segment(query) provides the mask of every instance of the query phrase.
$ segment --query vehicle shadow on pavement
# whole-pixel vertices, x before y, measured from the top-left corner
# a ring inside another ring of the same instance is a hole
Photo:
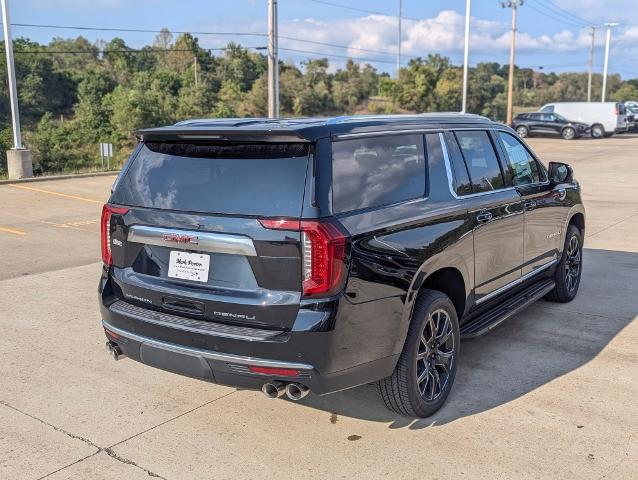
[[[514,400],[582,366],[596,357],[621,330],[638,317],[638,253],[590,249],[584,249],[584,267],[579,294],[575,300],[567,304],[540,301],[508,320],[489,334],[474,340],[462,343],[459,367],[454,386],[446,404],[437,414],[425,419],[414,419],[395,414],[386,409],[374,385],[368,385],[322,397],[311,395],[300,402],[310,407],[330,412],[335,420],[341,415],[372,421],[389,423],[389,428],[401,428],[420,429],[448,423],[464,417],[483,412]]]

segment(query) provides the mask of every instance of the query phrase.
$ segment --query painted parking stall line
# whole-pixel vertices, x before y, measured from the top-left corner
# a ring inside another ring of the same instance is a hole
[[[37,192],[61,197],[76,200],[90,203],[94,203],[102,205],[104,203],[103,201],[74,195],[57,192],[18,184],[8,184],[8,186],[15,188]]]
[[[11,228],[5,227],[0,226],[0,232],[8,233],[11,234],[19,236],[23,236],[26,235],[26,232],[19,230]]]

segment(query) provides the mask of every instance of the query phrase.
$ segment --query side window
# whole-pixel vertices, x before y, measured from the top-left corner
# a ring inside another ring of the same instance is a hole
[[[455,135],[462,153],[467,168],[474,193],[484,192],[504,188],[505,183],[497,157],[490,139],[486,131],[456,131]]]
[[[514,136],[505,132],[499,131],[498,133],[502,142],[508,159],[512,177],[512,181],[515,186],[535,183],[539,182],[541,177],[538,164],[523,144]]]
[[[449,148],[449,155],[450,165],[454,182],[454,190],[458,196],[472,194],[472,184],[470,180],[469,174],[457,142],[453,134],[447,132],[446,137],[446,144]]]
[[[544,113],[553,113],[554,111],[554,105],[551,105],[551,104],[542,108],[540,111]]]
[[[333,166],[333,205],[335,213],[340,213],[424,197],[426,188],[426,171],[422,135],[389,135],[381,137],[370,137],[353,140],[335,141],[332,146]]]

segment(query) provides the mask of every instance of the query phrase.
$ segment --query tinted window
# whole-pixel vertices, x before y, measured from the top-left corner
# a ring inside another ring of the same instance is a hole
[[[300,216],[302,207],[309,148],[308,144],[295,143],[279,144],[208,145],[158,142],[144,145],[117,186],[111,201],[119,204],[164,209],[199,212],[269,216]]]
[[[553,114],[542,114],[541,116],[541,120],[543,121],[550,122],[554,121],[555,118]]]
[[[551,113],[554,112],[554,105],[547,105],[541,109],[541,112],[547,113]]]
[[[513,185],[522,185],[540,182],[539,168],[536,161],[522,143],[515,137],[508,133],[498,132],[501,139],[508,158],[512,179]]]
[[[500,167],[492,144],[486,131],[457,131],[455,134],[468,170],[474,193],[495,190],[504,187],[504,181]]]
[[[472,186],[467,168],[466,167],[457,142],[455,138],[452,134],[448,134],[447,139],[447,144],[449,147],[449,152],[450,164],[454,181],[455,191],[457,195],[464,195],[472,193]]]
[[[532,114],[528,114],[530,119],[535,120],[540,120],[541,116],[541,114],[535,113],[530,113]]]
[[[425,193],[425,163],[421,135],[392,135],[383,137],[365,138],[354,140],[338,141],[333,143],[333,205],[336,213],[377,206],[422,197]]]

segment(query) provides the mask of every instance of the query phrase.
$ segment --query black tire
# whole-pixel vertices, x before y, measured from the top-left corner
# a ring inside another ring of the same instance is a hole
[[[569,225],[566,233],[565,242],[561,259],[555,271],[554,278],[556,285],[553,290],[546,295],[545,299],[556,302],[567,303],[574,299],[578,292],[582,271],[582,251],[583,241],[581,232],[575,225]],[[573,245],[577,245],[576,252],[572,250]]]
[[[613,136],[615,134],[612,132],[607,132],[603,134],[604,138],[609,138]]]
[[[519,137],[524,138],[529,136],[529,131],[527,127],[523,125],[519,125],[521,126],[517,126],[515,130],[519,136]]]
[[[591,126],[590,134],[592,138],[597,139],[601,138],[605,135],[605,131],[603,126],[599,124],[595,124]]]
[[[572,140],[576,138],[576,131],[574,128],[570,127],[566,127],[561,131],[561,135],[563,139],[568,140]]]
[[[440,292],[432,290],[423,290],[419,295],[414,308],[410,325],[403,350],[392,375],[378,382],[379,391],[387,407],[398,414],[414,417],[428,417],[440,409],[444,403],[452,387],[457,368],[460,343],[460,335],[457,314],[454,306],[449,297]],[[435,329],[437,334],[432,335]]]

